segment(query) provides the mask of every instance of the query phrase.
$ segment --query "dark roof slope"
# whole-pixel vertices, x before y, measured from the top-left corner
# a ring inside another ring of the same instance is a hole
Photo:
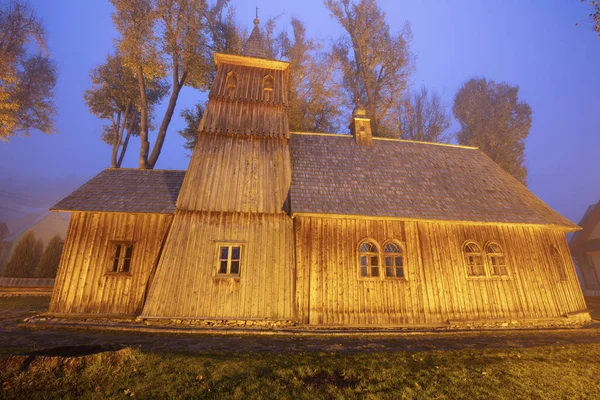
[[[575,230],[577,226],[554,211],[490,159],[477,149],[407,141],[375,139],[372,146],[359,146],[351,135],[322,135],[292,134],[290,141],[292,172],[291,203],[292,213],[315,213],[356,215],[434,220],[555,225]]]
[[[88,211],[156,213],[174,213],[176,201],[186,171],[170,170],[110,169],[106,169],[49,209],[56,211]]]
[[[242,54],[246,56],[262,58],[270,58],[271,56],[260,31],[258,19],[254,19],[254,27],[249,37],[244,46]]]

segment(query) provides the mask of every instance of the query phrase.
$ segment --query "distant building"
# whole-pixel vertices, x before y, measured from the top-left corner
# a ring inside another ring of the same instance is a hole
[[[277,324],[282,321],[325,326],[394,326],[443,324],[451,321],[514,320],[552,318],[585,311],[586,307],[564,234],[580,228],[550,208],[482,152],[471,147],[379,138],[372,136],[369,115],[357,108],[350,122],[352,135],[289,132],[288,109],[289,63],[269,59],[257,22],[242,55],[215,54],[217,70],[190,163],[186,171],[109,169],[101,172],[51,209],[73,213],[49,311],[55,315],[84,316],[130,315],[148,319],[228,320]]]
[[[69,213],[51,213],[47,211],[30,215],[4,224],[4,226],[13,228],[9,232],[6,228],[7,235],[2,238],[2,224],[0,224],[0,236],[1,240],[0,251],[0,275],[4,270],[4,268],[8,262],[16,246],[24,235],[28,232],[33,232],[36,238],[41,240],[45,246],[55,235],[59,234],[64,241],[66,237],[71,214]]]
[[[589,296],[600,296],[600,202],[589,206],[579,224],[583,229],[575,233],[571,239],[569,244],[571,252],[576,261],[579,268],[581,283],[584,295]]]

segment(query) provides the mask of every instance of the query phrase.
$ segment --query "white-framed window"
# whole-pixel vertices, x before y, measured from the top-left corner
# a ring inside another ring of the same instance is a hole
[[[217,276],[224,277],[239,277],[241,273],[242,263],[242,244],[238,243],[217,243]]]
[[[476,242],[472,241],[467,241],[463,246],[463,254],[466,267],[468,277],[484,277],[486,276],[484,263],[482,255],[481,248]]]
[[[383,251],[385,271],[385,278],[405,278],[404,268],[405,264],[405,259],[404,252],[402,246],[398,243],[394,241],[390,241],[385,243],[383,247]]]
[[[492,276],[507,276],[508,272],[505,255],[500,245],[494,242],[491,242],[486,245],[485,250],[486,256],[488,263],[490,274]]]
[[[379,248],[377,244],[374,240],[368,239],[359,244],[359,256],[358,260],[359,266],[359,275],[363,278],[380,278]]]

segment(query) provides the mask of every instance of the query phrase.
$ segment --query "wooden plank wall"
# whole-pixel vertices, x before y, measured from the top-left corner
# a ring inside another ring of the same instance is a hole
[[[514,226],[482,226],[419,222],[309,217],[294,217],[296,241],[298,318],[301,322],[314,324],[375,325],[428,324],[442,323],[449,320],[508,319],[552,317],[586,308],[563,232],[534,227]],[[389,239],[399,240],[404,246],[406,254],[405,281],[379,279],[367,280],[359,278],[357,259],[357,243],[366,238],[372,238],[380,244]],[[474,240],[482,246],[489,241],[497,241],[506,253],[510,277],[506,279],[492,278],[467,278],[460,248],[466,240]],[[561,251],[568,281],[560,281],[549,249],[555,245]]]
[[[177,201],[177,209],[204,211],[219,211],[283,213],[291,182],[290,155],[287,139],[264,139],[266,138],[200,134]]]
[[[219,65],[217,73],[210,92],[210,99],[221,99],[240,100],[253,103],[259,102],[264,103],[282,105],[288,106],[288,87],[289,69],[284,70],[228,64],[223,63]],[[273,89],[270,93],[263,91],[263,78],[270,74],[274,79]],[[227,76],[229,72],[233,72],[237,74],[237,87],[231,91],[227,86]]]
[[[293,286],[294,269],[292,220],[287,215],[182,211],[177,210],[174,220],[143,311],[142,317],[253,319],[292,319],[294,315]],[[241,242],[243,247],[240,278],[217,278],[217,241],[228,241]]]
[[[73,212],[63,251],[50,306],[49,311],[55,313],[110,314],[134,315],[140,313],[144,294],[149,275],[156,264],[161,247],[168,230],[172,215],[163,214],[94,213],[90,212]],[[106,274],[112,266],[114,251],[111,241],[135,241],[129,276]]]
[[[286,106],[236,101],[215,99],[211,99],[208,104],[200,126],[200,132],[211,133],[251,135],[285,138],[289,137],[289,120]]]

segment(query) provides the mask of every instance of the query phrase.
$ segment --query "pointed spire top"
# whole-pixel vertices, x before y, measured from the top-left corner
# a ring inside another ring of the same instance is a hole
[[[254,27],[249,37],[244,46],[242,54],[246,56],[262,58],[271,58],[271,56],[260,31],[259,24],[260,22],[258,18],[258,7],[256,7],[256,17],[253,22],[254,22]]]

